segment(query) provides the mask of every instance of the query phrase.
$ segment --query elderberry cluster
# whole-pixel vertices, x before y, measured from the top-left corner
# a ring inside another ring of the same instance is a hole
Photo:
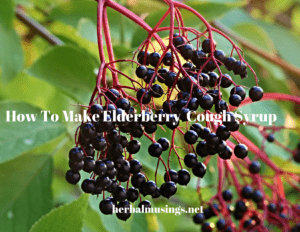
[[[187,122],[191,113],[197,114],[201,109],[209,113],[213,106],[217,114],[224,113],[223,121],[215,128],[203,127],[200,123],[195,123],[184,133],[184,141],[190,146],[197,145],[193,152],[187,153],[184,158],[184,164],[191,169],[194,176],[203,178],[206,172],[206,165],[198,160],[198,155],[202,158],[211,155],[218,154],[221,159],[230,159],[234,151],[235,156],[242,159],[248,155],[248,148],[242,144],[236,145],[233,152],[226,143],[232,132],[239,130],[239,122],[229,110],[227,102],[222,99],[222,93],[219,87],[228,88],[234,84],[230,92],[229,103],[233,106],[239,106],[246,96],[246,90],[241,86],[236,86],[229,74],[217,75],[214,71],[217,67],[214,61],[209,59],[213,56],[219,66],[224,65],[229,71],[233,70],[235,75],[239,75],[243,78],[247,77],[246,63],[227,56],[223,51],[217,50],[211,55],[211,42],[208,38],[202,42],[202,50],[196,49],[181,36],[175,33],[173,42],[177,50],[187,62],[181,68],[176,66],[173,52],[165,52],[163,57],[157,52],[152,53],[140,51],[137,57],[139,64],[136,70],[137,77],[147,85],[143,88],[136,89],[136,106],[134,100],[126,95],[120,87],[102,90],[100,104],[93,103],[88,110],[93,121],[83,123],[78,129],[76,136],[76,146],[69,151],[69,169],[66,174],[66,180],[71,184],[77,184],[81,179],[80,170],[91,174],[90,178],[83,180],[81,186],[83,192],[95,195],[103,194],[103,199],[98,206],[103,214],[109,215],[113,213],[113,208],[127,208],[140,197],[139,208],[150,209],[152,204],[147,200],[142,201],[141,197],[149,195],[153,198],[163,197],[169,198],[177,192],[177,185],[187,185],[191,179],[190,171],[182,168],[177,171],[169,169],[165,166],[164,183],[159,186],[156,182],[149,180],[147,176],[142,170],[142,163],[132,157],[139,152],[142,145],[138,140],[145,134],[151,134],[155,133],[159,125],[173,130],[179,127],[180,122]],[[169,117],[157,117],[165,120],[144,121],[140,120],[131,122],[123,121],[112,121],[113,115],[124,114],[135,116],[139,107],[143,109],[147,109],[146,114],[150,115],[163,116],[169,115]],[[170,148],[169,138],[160,138],[156,141],[152,135],[152,143],[148,148],[149,155],[159,159],[162,153]],[[255,86],[250,89],[249,96],[252,101],[259,101],[263,95],[263,90],[259,87]],[[162,101],[162,108],[153,111],[151,101],[155,98],[161,98],[167,94],[167,99]],[[206,210],[205,220],[217,215],[216,211],[220,210],[218,204]],[[127,220],[130,216],[130,211],[115,213],[120,220]],[[258,170],[254,163],[253,173]],[[212,226],[204,223],[203,228]],[[170,93],[176,89],[176,95]],[[217,47],[214,41],[212,46]],[[164,90],[163,86],[167,87],[167,91]],[[105,199],[105,193],[109,195]]]

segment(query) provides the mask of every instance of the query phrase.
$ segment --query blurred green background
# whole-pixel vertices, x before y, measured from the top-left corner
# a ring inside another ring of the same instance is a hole
[[[81,195],[80,185],[72,186],[65,181],[64,176],[68,166],[68,151],[74,144],[74,132],[79,123],[53,122],[44,123],[39,116],[36,122],[11,123],[5,122],[6,110],[14,110],[18,113],[36,113],[40,116],[40,110],[47,110],[62,117],[62,111],[80,111],[78,104],[87,105],[95,84],[95,74],[99,65],[96,31],[97,2],[90,0],[2,0],[0,10],[0,118],[0,232],[49,231],[81,231],[85,232],[104,231],[195,231],[200,229],[192,221],[192,214],[183,214],[176,216],[172,214],[135,214],[126,222],[117,220],[115,216],[107,216],[100,214],[98,207],[101,197]],[[193,7],[211,22],[229,30],[265,53],[275,58],[279,57],[300,69],[300,0],[246,0],[190,0],[184,2]],[[300,76],[265,59],[236,41],[239,46],[244,50],[246,59],[256,72],[260,80],[259,85],[267,92],[275,92],[288,93],[299,96]],[[108,14],[115,55],[117,59],[130,58],[147,34],[133,23],[113,10],[108,9]],[[276,124],[299,128],[299,109],[290,103],[259,102],[243,108],[243,112],[276,113],[278,118]],[[120,0],[117,1],[145,19],[150,26],[154,26],[167,8],[163,1],[149,0]],[[193,178],[188,187],[179,186],[177,194],[168,201],[166,199],[152,200],[153,206],[186,207],[197,207],[201,204],[196,193],[197,179]],[[51,45],[15,17],[17,7],[33,19],[37,21],[63,42],[63,45]],[[215,169],[216,157],[213,157],[208,166],[208,172],[201,184],[203,201],[208,200],[216,191],[217,173]],[[299,166],[290,162],[291,155],[273,144],[266,144],[266,152],[282,167],[299,173]],[[153,179],[157,160],[144,155],[150,142],[143,138],[141,151],[135,157],[141,161],[146,173]],[[297,132],[286,131],[274,134],[276,138],[292,149],[296,146],[299,136]],[[182,11],[186,25],[202,31],[203,26],[195,16]],[[240,129],[260,147],[263,138],[255,128]],[[231,50],[230,44],[216,34],[215,39],[218,43],[218,48],[229,54]],[[122,63],[118,68],[135,78],[133,66]],[[248,79],[234,81],[249,87],[255,85],[254,77],[251,73]],[[299,196],[287,187],[286,192],[293,203]],[[156,136],[171,137],[170,131],[159,130]],[[159,168],[158,182],[162,184],[163,168]],[[176,170],[180,170],[175,157],[171,165]],[[268,169],[263,167],[263,173],[270,173]],[[162,25],[169,25],[168,18]],[[161,37],[167,37],[167,33],[161,33]],[[176,143],[181,145],[180,137]],[[168,154],[164,154],[162,158],[166,159]],[[180,149],[181,156],[185,150]],[[37,221],[46,215],[45,219]]]

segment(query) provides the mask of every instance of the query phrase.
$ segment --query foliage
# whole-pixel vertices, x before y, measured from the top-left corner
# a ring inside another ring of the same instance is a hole
[[[15,110],[21,113],[35,113],[39,115],[41,110],[49,110],[54,114],[62,115],[62,111],[74,110],[78,112],[80,108],[73,105],[80,104],[87,105],[94,86],[95,72],[99,66],[99,61],[96,42],[96,1],[82,0],[66,1],[58,0],[41,2],[34,0],[21,1],[5,0],[0,9],[0,88],[0,113],[1,117],[0,128],[0,175],[1,179],[0,192],[0,232],[17,231],[128,231],[190,231],[198,229],[193,223],[189,214],[134,215],[126,224],[113,217],[106,217],[99,213],[98,206],[100,200],[93,196],[89,198],[81,194],[80,186],[68,187],[63,175],[68,168],[67,159],[67,152],[73,141],[75,123],[48,122],[44,124],[40,119],[36,122],[9,123],[5,121],[6,110]],[[246,1],[224,0],[191,1],[186,2],[211,21],[216,20],[267,52],[273,54],[279,54],[283,59],[300,68],[299,19],[299,5],[293,0],[278,10],[276,0],[269,0],[260,8],[245,6]],[[299,94],[299,77],[290,75],[279,67],[249,51],[247,59],[259,76],[261,87],[269,92],[277,92]],[[114,47],[118,59],[131,57],[139,44],[145,39],[146,33],[130,21],[113,10],[109,10],[108,14]],[[27,27],[19,22],[14,15],[14,10],[18,3],[25,8],[29,16],[36,19],[64,42],[64,46],[56,47],[50,45],[37,36],[32,37]],[[254,112],[274,112],[279,116],[278,125],[287,125],[291,127],[300,127],[297,116],[300,112],[289,104],[281,104],[273,102],[263,102],[247,106],[242,110]],[[152,27],[156,24],[166,6],[162,1],[128,1],[120,2],[134,12],[146,17],[145,21]],[[197,182],[193,181],[188,187],[179,187],[177,196],[172,199],[172,203],[163,200],[155,201],[154,205],[163,207],[166,203],[171,207],[195,207],[199,205],[198,199],[193,199],[191,192],[196,192]],[[289,165],[290,155],[273,144],[266,147],[267,153],[274,157],[274,162],[292,172],[299,173],[299,165],[295,164]],[[217,177],[213,159],[208,174],[204,179],[202,191],[209,197],[215,191],[209,186],[216,184]],[[294,148],[299,140],[299,133],[286,131],[275,134],[289,147]],[[292,28],[288,28],[278,24],[275,18],[281,13],[286,13],[290,8]],[[241,131],[258,146],[261,146],[262,136],[255,128]],[[145,164],[145,168],[153,175],[155,170],[156,160],[144,156],[142,151],[137,157]],[[189,26],[201,28],[200,22],[183,12]],[[216,37],[217,42],[230,52],[230,46],[223,39]],[[130,75],[134,76],[132,66],[118,67]],[[253,85],[253,75],[242,84]],[[267,8],[267,15],[261,14]],[[160,134],[170,133],[160,130]],[[161,181],[163,172],[159,172]],[[176,139],[181,145],[181,138]],[[185,154],[183,148],[180,155]],[[297,200],[291,196],[291,201]],[[108,80],[112,80],[108,73]],[[168,17],[163,24],[168,22]]]

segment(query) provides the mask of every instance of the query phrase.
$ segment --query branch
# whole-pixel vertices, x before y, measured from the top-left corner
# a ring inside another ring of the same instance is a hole
[[[238,35],[228,28],[219,22],[217,21],[213,21],[212,24],[214,27],[220,30],[226,34],[230,37],[237,41],[243,46],[249,50],[257,54],[267,60],[277,65],[283,69],[284,70],[290,73],[300,77],[300,69],[297,67],[288,63],[288,62],[276,55],[272,55],[272,54],[265,51],[259,47],[258,47],[251,42],[245,39],[245,38]]]
[[[25,14],[23,10],[17,7],[15,11],[16,17],[24,24],[29,27],[32,31],[40,36],[49,42],[50,44],[55,45],[63,45],[64,43],[57,37],[49,32],[46,28],[36,21],[32,19]]]

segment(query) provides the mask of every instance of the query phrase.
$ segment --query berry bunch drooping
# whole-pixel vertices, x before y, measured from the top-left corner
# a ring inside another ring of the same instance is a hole
[[[299,220],[300,210],[287,201],[276,188],[283,188],[278,180],[275,186],[263,181],[260,174],[263,162],[277,173],[285,173],[269,159],[261,150],[239,131],[241,125],[245,124],[232,112],[237,107],[262,100],[264,95],[262,88],[257,85],[257,78],[254,71],[242,56],[241,51],[228,36],[209,25],[199,13],[184,4],[170,0],[164,0],[169,5],[170,23],[169,27],[160,27],[165,18],[160,19],[153,29],[131,12],[111,0],[99,1],[98,14],[98,41],[101,64],[97,77],[96,86],[86,111],[93,121],[83,122],[76,131],[75,140],[76,146],[69,151],[69,169],[66,174],[66,180],[71,184],[77,184],[80,180],[83,172],[89,173],[90,177],[81,181],[82,192],[95,195],[103,194],[103,200],[99,200],[99,210],[106,215],[113,214],[113,209],[124,208],[128,210],[116,213],[117,218],[126,221],[131,215],[129,209],[132,203],[139,201],[138,208],[151,209],[151,202],[142,198],[148,196],[155,198],[169,198],[181,191],[182,186],[189,185],[192,178],[198,178],[197,194],[201,194],[201,183],[210,167],[210,160],[214,155],[217,159],[218,180],[217,193],[206,205],[203,213],[194,214],[194,223],[202,225],[202,231],[212,231],[215,227],[221,231],[234,231],[238,228],[247,231],[264,231],[264,219],[275,225],[289,225],[290,219],[286,216],[288,212]],[[145,29],[149,35],[134,53],[134,58],[130,60],[115,60],[110,36],[106,11],[106,6],[114,9]],[[194,14],[204,23],[206,30],[202,32],[184,26],[184,21],[179,9],[184,9]],[[142,162],[136,157],[147,156],[156,163],[156,171],[151,180],[143,168]],[[254,73],[256,84],[247,92],[247,87],[235,84],[236,78],[247,78],[249,69]],[[231,43],[232,51],[230,55],[226,54],[213,38],[213,32],[221,35]],[[281,129],[251,125],[259,129],[267,141],[276,143],[273,133]],[[118,63],[131,62],[135,67],[133,76],[118,69]],[[158,168],[160,162],[164,167],[164,183],[157,182]],[[169,31],[169,36],[167,42],[158,36],[158,31]],[[112,121],[119,115],[124,115],[128,118],[137,118],[131,121]],[[197,119],[200,114],[206,115],[214,120],[202,123]],[[275,197],[271,198],[265,191],[267,187],[275,191]],[[234,187],[238,196],[234,198],[231,190],[226,188],[226,184]],[[294,153],[294,161],[300,162],[299,147]],[[166,136],[157,136],[157,128],[164,128]],[[229,99],[222,96],[223,89],[229,89]],[[178,163],[178,170],[171,169],[170,161]],[[108,60],[104,56],[104,38],[105,38]],[[141,138],[149,139],[150,144],[141,143]],[[147,118],[152,120],[145,121],[140,116],[140,111]],[[111,83],[106,79],[108,71],[111,75]],[[255,154],[255,159],[250,161],[249,153]],[[214,225],[210,219],[215,217],[219,218]],[[294,180],[300,180],[297,175],[289,175]],[[222,65],[227,73],[221,72]],[[233,219],[238,220],[238,224],[234,224]],[[276,180],[281,176],[275,175]],[[125,82],[119,83],[125,78]]]

